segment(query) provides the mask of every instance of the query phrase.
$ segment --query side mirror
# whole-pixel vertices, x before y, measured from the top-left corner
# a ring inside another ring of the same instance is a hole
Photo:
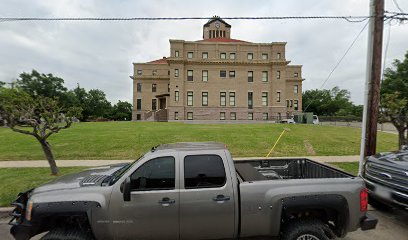
[[[123,183],[123,200],[125,201],[129,201],[131,200],[130,187],[130,177],[128,177],[128,179],[127,177]]]

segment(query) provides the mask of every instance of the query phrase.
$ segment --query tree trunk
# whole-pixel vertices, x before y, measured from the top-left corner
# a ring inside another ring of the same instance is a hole
[[[400,128],[398,129],[399,141],[399,149],[402,149],[403,146],[407,144],[407,139],[405,135],[406,133],[406,129],[402,128]]]
[[[45,140],[41,140],[40,142],[44,153],[46,158],[47,159],[51,169],[51,174],[54,175],[58,175],[59,171],[59,170],[57,166],[52,152],[51,147],[47,141]]]

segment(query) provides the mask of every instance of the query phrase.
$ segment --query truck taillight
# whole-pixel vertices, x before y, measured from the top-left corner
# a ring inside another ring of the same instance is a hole
[[[363,188],[360,192],[360,211],[362,212],[366,212],[368,207],[368,192],[366,188]]]

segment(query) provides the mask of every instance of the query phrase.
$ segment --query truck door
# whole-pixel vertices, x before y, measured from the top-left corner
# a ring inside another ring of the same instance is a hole
[[[179,185],[176,181],[178,172],[178,164],[174,156],[162,156],[147,161],[140,166],[130,175],[131,195],[131,201],[125,202],[120,192],[113,192],[110,207],[112,229],[116,239],[168,239],[175,240],[179,239]]]
[[[185,154],[180,157],[182,164],[180,174],[181,183],[180,190],[180,239],[216,239],[233,238],[234,234],[234,222],[235,214],[233,188],[229,173],[226,175],[227,163],[224,155],[198,155],[191,155]]]

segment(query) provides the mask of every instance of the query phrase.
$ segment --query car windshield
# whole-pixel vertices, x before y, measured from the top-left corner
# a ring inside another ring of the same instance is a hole
[[[127,172],[128,168],[129,169],[137,162],[143,157],[145,156],[143,155],[141,155],[138,159],[131,163],[123,166],[123,167],[119,169],[112,174],[112,177],[109,183],[111,183],[108,185],[112,185],[123,176],[123,174]]]

